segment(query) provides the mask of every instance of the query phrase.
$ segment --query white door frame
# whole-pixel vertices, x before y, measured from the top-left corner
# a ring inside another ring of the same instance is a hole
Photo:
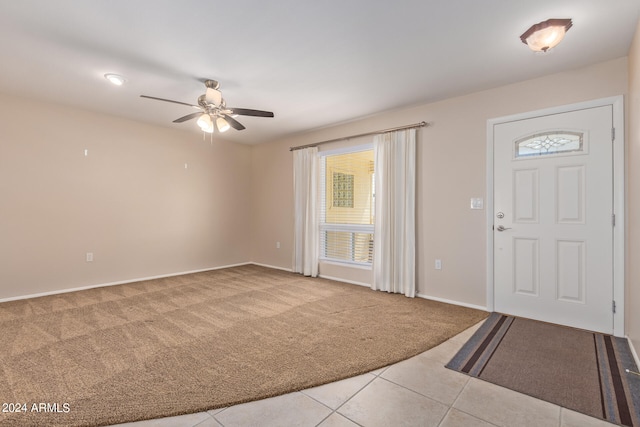
[[[625,337],[624,313],[625,279],[625,166],[624,100],[622,95],[612,97],[539,110],[491,119],[487,121],[486,193],[487,273],[486,281],[487,285],[487,299],[486,306],[489,311],[494,311],[494,178],[494,127],[502,123],[583,109],[612,105],[613,109],[613,124],[615,131],[615,138],[613,144],[613,164],[614,172],[613,205],[615,216],[615,226],[613,230],[613,290],[616,307],[613,329],[615,336]]]

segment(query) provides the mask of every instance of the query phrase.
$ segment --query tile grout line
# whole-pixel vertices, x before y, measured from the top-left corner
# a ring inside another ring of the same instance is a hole
[[[209,414],[221,427],[225,427],[223,423],[218,419],[217,419],[216,415],[223,413],[224,412],[228,409],[232,407],[230,406],[224,408],[215,414],[215,415]]]
[[[440,404],[447,406],[448,408],[438,425],[440,425],[446,416],[451,410],[454,404],[468,383],[469,378],[458,394],[451,405],[445,403],[390,380],[382,376],[392,365],[382,368],[374,370],[377,371],[382,371],[377,374],[371,372],[367,372],[374,378],[372,378],[335,409],[333,409],[327,405],[311,396],[305,393],[305,390],[301,390],[297,392],[331,410],[331,413],[321,420],[316,426],[319,426],[335,413],[345,418],[356,425],[360,426],[360,424],[337,411],[352,399],[376,379],[380,379],[392,384],[396,385],[408,391]],[[231,408],[227,407],[213,415],[205,411],[206,414],[212,418],[223,427],[225,425],[215,416]],[[437,363],[441,363],[440,361],[424,356],[428,359]],[[439,344],[441,345],[452,340],[455,336]],[[424,355],[428,350],[415,356],[414,357]],[[197,427],[197,423],[196,425],[192,427]],[[457,344],[459,343],[451,342]]]
[[[208,413],[208,411],[203,411],[211,418],[209,419],[213,419],[214,421],[222,426],[222,424],[217,420],[216,420],[214,416]],[[197,427],[209,420],[207,419],[205,419],[194,425],[193,426],[193,427]]]
[[[440,404],[450,407],[453,405],[462,391],[466,386],[466,382],[465,384],[454,400],[454,401],[451,405],[447,403],[441,401],[435,398],[414,390],[396,382],[385,377],[380,377],[380,379],[382,379],[392,384],[396,385],[409,391],[417,394],[428,399]],[[467,382],[468,384],[468,379]]]
[[[303,392],[307,389],[292,393],[299,393],[332,411],[328,416],[322,419],[317,425],[320,425],[335,413],[360,427],[362,425],[337,411],[351,400],[374,381],[377,379],[382,379],[388,383],[393,384],[406,390],[440,404],[447,406],[448,408],[438,425],[442,423],[447,414],[450,412],[461,393],[467,385],[469,381],[463,387],[452,404],[450,405],[418,392],[384,377],[382,375],[392,367],[398,363],[390,365],[362,375],[370,374],[373,377],[335,409],[333,409],[327,405],[311,396]],[[212,419],[222,427],[226,426],[217,418],[217,414],[221,414],[236,405],[216,409],[220,409],[216,414],[212,414],[208,411],[202,411],[203,414],[207,414],[207,418],[190,427],[196,427],[211,419]],[[453,340],[466,331],[464,331],[432,348],[436,348],[448,342],[458,344]],[[429,360],[439,363],[443,363],[441,361],[425,356]],[[413,357],[422,356],[432,349],[426,351]],[[380,371],[377,375],[374,371]],[[473,415],[467,414],[479,419]],[[465,413],[464,411],[459,411]]]
[[[558,427],[561,427],[562,425],[562,421],[563,417],[564,407],[560,406],[559,417],[558,423]]]
[[[443,405],[447,407],[447,410],[438,423],[439,426],[450,411],[460,395],[469,382],[470,378],[468,378],[465,384],[455,398],[451,405],[448,404],[416,391],[395,382],[382,376],[387,370],[393,366],[393,365],[385,367],[379,374],[370,373],[375,377],[366,384],[344,402],[334,410],[317,425],[318,426],[328,418],[335,413],[346,418],[360,427],[360,424],[338,412],[338,410],[352,399],[359,393],[376,379],[380,379],[423,397],[432,401]],[[437,363],[442,363],[428,357],[426,358]],[[415,357],[422,355],[427,352],[423,352],[418,355],[414,356]],[[313,400],[317,400],[310,396]],[[466,414],[471,416],[471,414]]]
[[[227,407],[225,408],[219,412],[217,414],[213,415],[210,414],[215,421],[222,427],[225,427],[223,423],[218,419],[217,420],[216,415],[221,413],[225,411],[225,410],[229,408],[230,407]]]
[[[320,425],[328,418],[335,413],[340,408],[370,384],[370,383],[380,376],[371,372],[362,375],[370,374],[372,377],[368,382],[358,389],[346,400],[335,409],[333,409],[324,403],[309,395],[304,392],[304,391],[309,389],[301,390],[296,392],[288,393],[286,394],[292,394],[299,393],[305,397],[310,399],[315,402],[325,407],[331,411],[331,413],[321,420],[316,426]],[[223,427],[225,427],[224,424],[215,416],[222,413],[236,405],[224,408],[214,415],[211,414],[207,411],[203,411],[212,418]],[[342,416],[357,425],[360,426],[358,423],[343,415],[339,413],[337,414]],[[387,370],[388,367],[385,367],[380,374]],[[205,421],[204,419],[201,423]],[[197,425],[192,426],[197,427]]]
[[[459,399],[462,393],[468,385],[471,379],[471,377],[467,376],[467,379],[463,387],[462,387],[457,395],[453,401],[450,406],[452,408]],[[447,369],[446,366],[445,369]]]
[[[353,423],[359,426],[362,425],[337,411],[352,399],[369,385],[376,379],[379,378],[379,375],[374,374],[370,371],[369,374],[373,375],[373,378],[371,379],[364,385],[360,388],[341,404],[337,408],[333,409],[322,403],[318,401],[318,402],[322,404],[333,411],[326,417],[317,424],[316,427],[323,423],[327,419],[332,415],[336,413],[341,416]],[[379,374],[381,375],[388,367],[385,367],[383,371]],[[316,401],[317,400],[310,396],[307,396]]]
[[[473,377],[468,376],[467,382],[466,383],[456,397],[452,403],[447,414],[453,409],[472,417],[480,420],[484,422],[493,426],[500,427],[496,425],[496,424],[478,416],[467,412],[458,408],[454,408],[455,403],[456,404],[463,392],[469,385]]]
[[[422,397],[430,400],[437,403],[445,406],[449,406],[449,405],[445,403],[428,396],[397,383],[389,379],[382,377],[380,377],[380,379],[397,386],[402,388],[410,392],[418,395]]]
[[[439,421],[438,426],[439,427],[440,427],[449,414],[453,408],[451,405],[445,413],[441,420]]]
[[[459,408],[453,408],[453,405],[458,401],[461,394],[464,389],[468,387],[472,380],[478,381],[480,383],[484,383],[491,384],[507,391],[512,394],[515,394],[523,396],[527,398],[531,398],[537,401],[543,402],[548,404],[559,408],[559,416],[558,421],[561,427],[562,410],[567,409],[559,405],[551,403],[541,399],[536,398],[525,393],[519,392],[500,385],[489,382],[479,378],[470,376],[469,380],[452,405],[452,408],[465,414],[478,419],[493,426],[500,427],[500,426],[492,422],[472,413],[467,412]]]

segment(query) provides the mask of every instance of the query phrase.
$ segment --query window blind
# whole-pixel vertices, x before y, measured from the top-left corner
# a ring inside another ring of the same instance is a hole
[[[320,201],[320,258],[340,262],[370,265],[372,261],[374,212],[374,158],[372,146],[365,149],[360,147],[351,151],[321,156]]]

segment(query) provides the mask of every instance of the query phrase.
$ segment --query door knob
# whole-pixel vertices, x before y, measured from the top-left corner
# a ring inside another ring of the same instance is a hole
[[[510,227],[504,227],[503,225],[499,225],[496,230],[501,232],[507,230],[512,228]]]

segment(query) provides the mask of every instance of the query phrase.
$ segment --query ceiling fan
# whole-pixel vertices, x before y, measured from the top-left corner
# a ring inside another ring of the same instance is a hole
[[[184,116],[172,121],[175,123],[180,123],[197,118],[197,124],[204,132],[213,133],[215,129],[219,132],[224,132],[232,127],[237,130],[244,130],[245,128],[242,124],[235,120],[234,116],[241,115],[259,117],[275,117],[273,112],[251,109],[227,107],[225,102],[219,89],[219,82],[209,79],[204,82],[206,89],[206,93],[200,96],[197,101],[198,105],[189,104],[183,102],[145,95],[140,95],[141,97],[166,102],[189,106],[201,110]]]

